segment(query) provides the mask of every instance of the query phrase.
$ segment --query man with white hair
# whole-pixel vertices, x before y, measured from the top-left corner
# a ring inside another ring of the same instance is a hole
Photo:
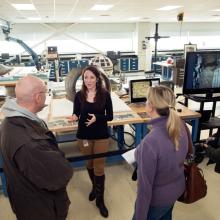
[[[47,90],[47,88],[43,81],[36,77],[32,76],[26,76],[19,80],[15,89],[16,99],[12,98],[8,98],[2,108],[5,118],[2,123],[0,133],[0,142],[3,161],[3,167],[6,177],[8,197],[12,208],[18,220],[65,220],[67,215],[70,202],[66,191],[66,187],[73,174],[71,166],[64,156],[63,152],[60,151],[53,133],[49,131],[44,121],[37,117],[36,113],[44,109]]]

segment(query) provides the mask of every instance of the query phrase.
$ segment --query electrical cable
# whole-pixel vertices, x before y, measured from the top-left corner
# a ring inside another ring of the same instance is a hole
[[[125,134],[126,134],[130,136],[132,139],[133,140],[131,144],[127,144],[125,141],[125,139],[124,139],[122,144],[128,148],[130,148],[134,146],[135,144],[135,137],[132,133],[125,131],[123,132],[125,136]],[[116,141],[118,141],[118,139],[114,134],[110,136],[112,137],[111,138]]]

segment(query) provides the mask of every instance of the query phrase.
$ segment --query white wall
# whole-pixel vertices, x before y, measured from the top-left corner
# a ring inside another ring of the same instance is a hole
[[[113,23],[111,24],[13,24],[11,32],[11,36],[21,39],[31,47],[38,53],[42,52],[46,46],[58,46],[58,52],[63,53],[91,52],[112,50],[117,51],[137,51],[137,41],[135,41],[136,23]],[[160,39],[158,42],[158,49],[183,49],[184,45],[190,41],[192,43],[197,43],[198,49],[213,48],[220,48],[220,22],[212,23],[182,23],[182,29],[180,34],[181,23],[177,22],[171,23],[159,23],[159,36],[171,36],[167,39]],[[7,52],[14,54],[20,53],[25,50],[17,44],[4,41],[4,37],[3,33],[0,33],[0,53]],[[147,23],[151,30],[149,35],[153,36],[155,31],[155,23]],[[154,48],[154,40],[150,40],[149,44]]]
[[[10,36],[21,39],[30,46],[32,47],[40,43],[39,47],[33,47],[39,54],[41,50],[43,50],[45,46],[49,45],[54,46],[53,44],[58,44],[58,50],[62,53],[92,52],[96,52],[95,50],[82,43],[84,42],[102,51],[113,50],[120,51],[118,50],[129,51],[133,50],[133,33],[135,28],[135,24],[46,24],[48,25],[40,24],[14,24],[11,32]],[[4,40],[0,45],[0,54],[5,49],[13,53],[13,50],[11,49],[11,45],[7,44],[7,46],[3,47],[3,43],[6,45]],[[47,41],[46,45],[43,43],[46,39]],[[3,34],[1,34],[1,38],[3,41]],[[18,51],[18,47],[17,49],[14,51]],[[78,40],[82,42],[76,41]],[[62,41],[64,42],[57,42]]]
[[[159,31],[158,31],[160,36],[170,36],[170,38],[166,38],[158,40],[158,48],[159,50],[178,49],[182,49],[184,48],[184,44],[188,44],[190,42],[194,44],[197,44],[197,48],[200,49],[216,49],[220,48],[220,23],[218,22],[208,23],[182,23],[182,28],[180,22],[176,22],[172,23],[160,23],[159,26]]]

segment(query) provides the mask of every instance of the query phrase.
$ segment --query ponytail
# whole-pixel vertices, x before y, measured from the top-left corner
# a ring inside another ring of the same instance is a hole
[[[175,111],[175,110],[170,108],[170,110],[167,122],[167,128],[169,136],[173,142],[175,146],[175,150],[178,151],[179,149],[179,140],[180,134],[181,120],[180,118]]]
[[[147,99],[151,105],[155,107],[157,112],[160,116],[168,116],[167,124],[167,128],[168,134],[175,146],[175,150],[178,151],[179,149],[179,145],[181,121],[180,117],[177,114],[175,110],[175,106],[176,102],[175,96],[173,92],[170,88],[163,86],[157,86],[153,87],[149,87],[148,91],[147,92]]]

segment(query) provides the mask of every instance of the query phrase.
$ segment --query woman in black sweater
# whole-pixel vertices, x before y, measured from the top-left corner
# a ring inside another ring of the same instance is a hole
[[[108,151],[109,141],[109,134],[107,124],[107,122],[113,120],[113,110],[111,97],[109,92],[104,88],[100,72],[95,66],[87,66],[82,72],[82,78],[83,82],[82,87],[80,91],[76,93],[74,101],[74,108],[73,112],[72,121],[78,121],[78,126],[77,137],[81,152],[85,155],[89,155],[94,154],[103,153]],[[89,195],[89,200],[92,201],[96,198],[96,205],[99,209],[102,216],[104,217],[108,217],[108,211],[104,203],[104,186],[105,176],[104,172],[105,158],[96,158],[98,159],[87,160],[87,168],[89,176],[93,185],[92,191]]]

